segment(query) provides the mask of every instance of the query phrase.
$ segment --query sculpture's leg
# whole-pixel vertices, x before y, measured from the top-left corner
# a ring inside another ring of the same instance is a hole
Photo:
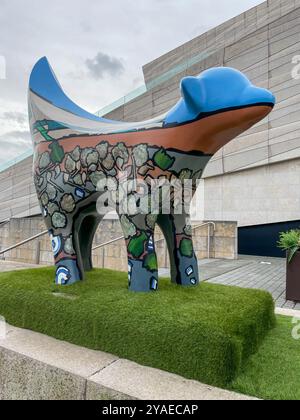
[[[157,222],[163,233],[167,242],[170,259],[171,275],[172,282],[185,286],[195,286],[199,284],[199,276],[197,259],[193,249],[192,230],[189,218],[186,214],[181,215],[159,215]]]
[[[122,215],[120,219],[127,245],[128,259],[128,270],[129,290],[139,292],[146,292],[158,290],[158,267],[154,241],[154,229],[156,220],[156,216],[137,215],[133,217]]]
[[[55,281],[57,285],[70,285],[75,283],[83,279],[83,273],[80,267],[80,260],[75,248],[74,243],[74,232],[70,233],[62,230],[57,230],[51,230],[49,232],[50,234],[55,261],[56,269],[56,274]]]
[[[46,223],[48,226],[57,269],[56,272],[56,284],[63,285],[69,285],[84,279],[84,272],[92,270],[92,249],[93,239],[98,226],[103,217],[97,213],[95,204],[92,204],[83,210],[80,210],[74,218],[70,216],[65,218],[66,227],[58,229],[52,226],[51,221],[49,227],[49,218],[46,218]],[[51,220],[53,221],[53,216]]]

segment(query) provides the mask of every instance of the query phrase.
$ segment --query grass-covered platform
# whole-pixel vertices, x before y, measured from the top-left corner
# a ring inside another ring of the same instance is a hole
[[[147,294],[132,293],[127,290],[127,274],[106,270],[95,270],[88,274],[86,281],[70,287],[58,287],[53,284],[54,272],[53,268],[21,271],[0,274],[0,313],[11,325],[36,331],[79,345],[108,352],[141,364],[162,369],[209,384],[224,387],[233,381],[244,366],[250,355],[255,354],[266,335],[275,324],[273,298],[266,292],[203,283],[197,288],[182,288],[172,284],[166,279],[160,280],[160,292]]]

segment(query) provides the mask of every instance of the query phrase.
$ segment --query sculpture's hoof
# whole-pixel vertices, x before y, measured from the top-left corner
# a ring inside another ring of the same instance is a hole
[[[129,286],[129,290],[135,292],[150,292],[158,290],[158,276],[157,271],[153,272],[149,271],[143,267],[143,263],[140,261],[131,261],[129,264],[129,272],[128,276]]]
[[[183,286],[189,287],[193,287],[198,286],[200,282],[199,279],[199,271],[197,261],[196,259],[189,260],[191,259],[183,258],[181,257],[179,264],[180,274],[180,281],[178,281],[179,284]]]

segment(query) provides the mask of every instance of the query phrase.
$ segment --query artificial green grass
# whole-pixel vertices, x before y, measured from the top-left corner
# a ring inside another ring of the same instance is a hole
[[[135,293],[127,291],[127,274],[106,270],[95,270],[87,274],[87,280],[69,287],[60,287],[53,285],[54,273],[53,267],[42,269],[13,272],[0,274],[0,313],[11,325],[36,331],[79,345],[108,352],[141,364],[165,370],[212,385],[227,386],[235,378],[250,355],[255,353],[268,332],[275,325],[274,306],[272,298],[267,292],[203,283],[197,288],[183,288],[172,284],[166,278],[160,281],[160,290],[156,293]]]
[[[300,341],[292,337],[292,331],[296,325],[292,323],[292,318],[287,317],[277,316],[277,327],[269,333],[256,354],[250,357],[243,367],[241,373],[233,383],[231,387],[235,391],[265,399],[274,400],[300,400]]]

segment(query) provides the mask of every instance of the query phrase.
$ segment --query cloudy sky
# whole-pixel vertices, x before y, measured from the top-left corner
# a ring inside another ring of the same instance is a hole
[[[47,56],[67,94],[76,102],[87,110],[94,112],[143,84],[142,66],[172,49],[236,15],[262,2],[260,0],[84,0],[0,0],[0,164],[21,154],[31,147],[28,130],[26,102],[28,79],[32,66],[42,56]],[[4,80],[4,66],[6,62],[6,77]]]

